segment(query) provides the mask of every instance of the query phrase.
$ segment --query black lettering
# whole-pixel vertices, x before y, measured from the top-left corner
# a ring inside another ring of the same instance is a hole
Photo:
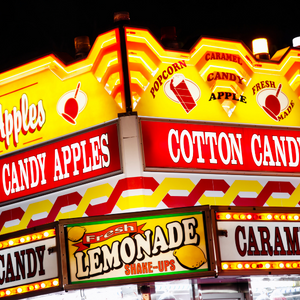
[[[209,101],[214,100],[216,100],[216,97],[214,93],[212,93],[210,98]]]

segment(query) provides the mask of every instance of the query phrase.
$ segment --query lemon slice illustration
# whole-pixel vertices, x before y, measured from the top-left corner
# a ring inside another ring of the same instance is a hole
[[[84,235],[86,231],[85,227],[75,226],[68,229],[68,239],[73,242],[77,242],[77,241],[81,240]]]
[[[194,245],[185,245],[178,249],[173,252],[173,256],[174,255],[181,266],[187,269],[197,269],[204,264],[207,260],[202,249]]]

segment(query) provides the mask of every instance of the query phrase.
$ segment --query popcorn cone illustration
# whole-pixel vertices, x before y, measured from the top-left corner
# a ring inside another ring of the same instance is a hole
[[[170,87],[171,91],[174,93],[180,103],[187,113],[189,112],[197,105],[191,94],[187,85],[184,76],[181,74],[177,74],[179,75],[174,75],[172,79],[171,78]]]

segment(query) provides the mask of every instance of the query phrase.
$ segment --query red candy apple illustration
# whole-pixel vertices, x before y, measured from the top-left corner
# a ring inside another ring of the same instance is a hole
[[[264,89],[257,94],[257,102],[270,117],[276,121],[278,121],[278,117],[281,112],[288,108],[289,104],[289,101],[286,95],[281,91],[282,87],[282,85],[280,82],[277,89],[272,88],[268,88]]]
[[[85,93],[81,90],[80,91],[81,85],[79,81],[76,88],[77,89],[68,92],[63,95],[59,100],[57,106],[57,110],[59,114],[60,115],[68,122],[73,125],[76,125],[76,117],[77,119],[79,113],[84,109],[87,103],[87,97]]]

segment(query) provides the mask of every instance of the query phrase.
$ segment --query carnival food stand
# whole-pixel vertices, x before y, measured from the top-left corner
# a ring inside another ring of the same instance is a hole
[[[66,65],[53,54],[0,74],[0,166],[1,170],[0,199],[0,297],[12,299],[40,296],[59,299],[113,299],[229,299],[297,299],[299,290],[299,236],[299,171],[300,77],[299,72],[300,48],[288,48],[278,51],[272,58],[262,59],[240,41],[202,38],[188,51],[166,49],[147,29],[119,26],[100,35],[86,57]],[[46,260],[52,267],[49,277],[27,279],[32,272],[46,273]],[[39,240],[37,247],[25,243],[27,235]],[[43,237],[43,227],[53,225],[50,237]],[[268,285],[254,284],[265,281]]]

